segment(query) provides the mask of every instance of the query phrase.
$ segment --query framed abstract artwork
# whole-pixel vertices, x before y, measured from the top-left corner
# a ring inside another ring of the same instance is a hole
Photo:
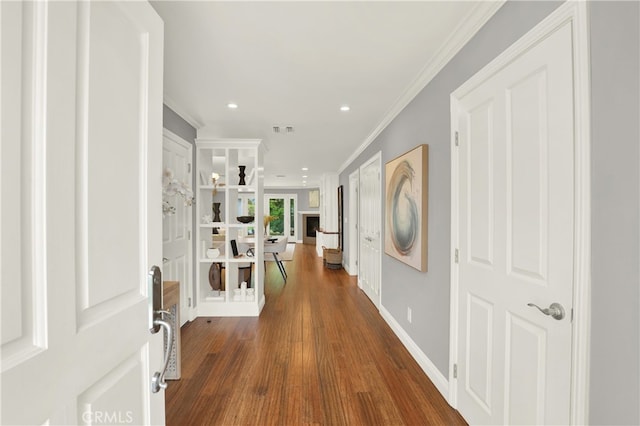
[[[423,272],[427,271],[428,167],[428,145],[422,144],[385,164],[385,186],[386,190],[385,207],[385,253],[414,268]]]
[[[320,200],[319,189],[315,189],[313,190],[309,190],[309,207],[312,208],[318,208],[320,203]]]

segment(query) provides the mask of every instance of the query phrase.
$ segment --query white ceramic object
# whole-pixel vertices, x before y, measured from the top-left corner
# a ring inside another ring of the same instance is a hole
[[[215,258],[219,256],[220,254],[220,253],[219,249],[212,248],[208,248],[206,254],[207,258]]]

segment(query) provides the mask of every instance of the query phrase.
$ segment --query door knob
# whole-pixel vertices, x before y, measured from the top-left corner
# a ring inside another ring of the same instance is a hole
[[[541,308],[533,303],[528,303],[527,306],[534,307],[544,314],[552,317],[557,320],[563,319],[565,315],[565,311],[561,304],[553,302],[548,308]]]

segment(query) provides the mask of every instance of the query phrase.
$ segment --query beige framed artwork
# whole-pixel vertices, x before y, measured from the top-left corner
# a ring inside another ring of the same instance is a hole
[[[319,200],[319,189],[309,190],[309,207],[312,208],[318,208],[320,203]]]
[[[423,272],[427,271],[428,167],[428,145],[422,144],[385,164],[385,186],[386,190],[385,209],[385,253],[410,266]]]

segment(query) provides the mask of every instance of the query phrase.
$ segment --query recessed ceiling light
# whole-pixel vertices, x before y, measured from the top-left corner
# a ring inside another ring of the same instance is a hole
[[[351,108],[347,105],[344,105],[340,107],[340,110],[344,112],[351,110],[349,109]]]
[[[229,109],[237,109],[238,107],[239,106],[235,103],[228,103],[227,106]]]
[[[309,177],[306,175],[301,176],[304,178],[305,178]]]
[[[308,169],[308,167],[302,167],[302,171],[307,171]]]

